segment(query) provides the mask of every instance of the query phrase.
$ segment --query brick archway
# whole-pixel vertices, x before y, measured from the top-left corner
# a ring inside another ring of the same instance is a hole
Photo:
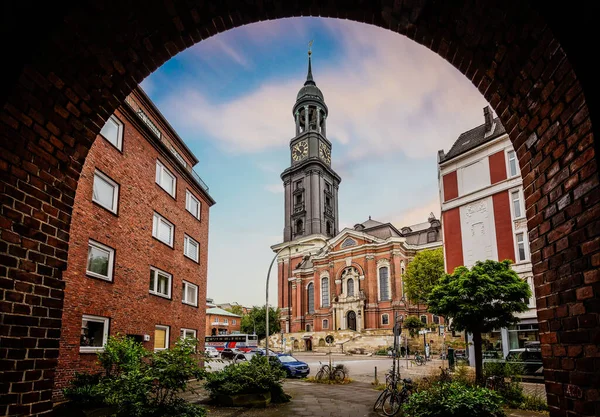
[[[59,343],[63,288],[61,274],[66,266],[71,210],[82,164],[101,126],[134,87],[169,58],[205,38],[234,27],[261,20],[306,15],[346,18],[375,25],[403,34],[442,56],[470,79],[498,113],[518,153],[524,185],[548,398],[552,416],[591,416],[599,413],[600,309],[600,211],[597,160],[598,140],[594,141],[592,126],[597,81],[587,54],[586,36],[593,33],[591,8],[539,8],[522,1],[417,1],[315,0],[307,2],[233,0],[229,1],[158,1],[145,4],[143,12],[130,3],[102,1],[38,5],[25,1],[3,6],[8,17],[2,26],[5,56],[13,57],[4,66],[9,75],[1,81],[0,218],[0,281],[2,321],[0,325],[0,368],[2,372],[0,415],[48,414]]]

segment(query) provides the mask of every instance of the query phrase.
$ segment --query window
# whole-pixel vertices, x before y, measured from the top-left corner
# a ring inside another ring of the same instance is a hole
[[[321,281],[321,297],[322,295],[321,307],[328,308],[330,303],[329,296],[329,278],[322,278]]]
[[[389,323],[389,315],[387,314],[383,314],[381,317],[381,321],[382,325],[388,325]]]
[[[189,282],[183,281],[182,290],[183,294],[182,295],[182,303],[197,306],[198,294],[198,286]]]
[[[332,235],[332,229],[331,222],[327,221],[326,224],[326,231],[327,235]]]
[[[106,140],[118,149],[122,150],[123,124],[120,120],[113,115],[107,120],[100,133]]]
[[[156,165],[156,183],[158,184],[166,191],[172,196],[175,197],[176,187],[176,178],[161,162],[157,160]]]
[[[298,190],[302,188],[302,181],[297,181],[295,184],[295,189]]]
[[[236,325],[237,323],[236,319],[232,319],[232,325]]]
[[[303,221],[300,219],[296,221],[296,234],[302,234],[303,232]]]
[[[309,283],[307,287],[308,305],[308,312],[313,314],[314,310],[314,287],[313,283]]]
[[[325,203],[326,207],[331,207],[331,201],[330,197],[326,196],[325,201]]]
[[[197,335],[197,331],[192,329],[188,329],[182,328],[180,331],[180,338],[182,339],[189,338],[193,338],[195,339]]]
[[[156,268],[152,267],[150,269],[150,281],[149,292],[152,294],[168,298],[171,298],[171,287],[172,275]]]
[[[174,225],[157,213],[154,213],[153,222],[153,230],[152,235],[159,240],[164,243],[172,247],[173,246]]]
[[[186,190],[186,210],[196,217],[198,219],[200,219],[201,209],[201,204],[199,200],[188,190]]]
[[[525,261],[526,259],[526,253],[525,242],[524,233],[519,233],[516,235],[517,247],[517,261]]]
[[[113,213],[117,213],[117,208],[119,189],[119,185],[107,176],[99,171],[97,169],[94,174],[93,191],[93,195],[92,200]]]
[[[508,158],[509,170],[509,177],[512,177],[517,175],[518,173],[516,155],[514,151],[509,151],[507,154]]]
[[[299,194],[295,196],[295,201],[296,199],[295,203],[296,205],[300,205],[302,202],[302,196],[303,195]]]
[[[226,318],[224,318],[223,322],[224,324],[228,324],[228,319]]]
[[[184,237],[184,255],[189,258],[197,262],[198,262],[199,258],[199,243],[192,238],[186,235]]]
[[[439,317],[440,316],[434,315],[433,315],[432,318],[434,324],[439,325],[440,322]]]
[[[387,301],[390,299],[389,288],[389,271],[388,267],[383,267],[379,269],[380,298],[380,301]]]
[[[521,205],[520,193],[518,189],[517,191],[515,191],[511,192],[511,198],[513,207],[513,211],[514,219],[517,219],[522,217],[523,215]]]
[[[328,329],[329,327],[329,323],[328,319],[323,319],[322,322],[322,328],[324,329]]]
[[[89,240],[88,245],[88,256],[86,273],[91,276],[103,279],[108,281],[112,281],[113,277],[114,253],[114,249],[101,244],[92,240]]]
[[[346,290],[347,296],[354,296],[354,281],[351,277],[350,279],[348,279],[346,284],[347,286],[347,292]]]
[[[311,326],[310,324],[306,324],[306,332],[311,332]]]
[[[427,316],[425,315],[421,315],[420,318],[421,322],[426,325],[427,323]]]
[[[169,326],[155,325],[154,344],[154,350],[163,350],[169,347]]]
[[[108,339],[109,323],[109,318],[89,315],[82,315],[82,324],[80,338],[80,352],[84,353],[89,352],[95,352],[102,351]]]
[[[428,243],[435,242],[437,238],[437,232],[435,231],[429,231],[427,235],[427,241]]]

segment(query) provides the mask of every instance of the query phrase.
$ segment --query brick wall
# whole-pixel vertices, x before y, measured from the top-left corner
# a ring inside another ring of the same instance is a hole
[[[55,396],[60,396],[60,389],[66,386],[75,371],[98,369],[96,353],[80,353],[80,337],[83,314],[110,318],[110,335],[121,334],[150,335],[151,340],[143,344],[148,349],[154,349],[154,325],[170,326],[170,346],[179,338],[181,328],[196,330],[198,336],[202,336],[205,328],[205,313],[202,301],[206,299],[206,285],[209,203],[196,188],[177,173],[176,162],[170,160],[169,154],[156,150],[132,120],[130,112],[118,110],[115,115],[124,123],[124,132],[122,152],[100,136],[93,144],[82,170],[75,199],[72,216],[68,266],[63,276],[65,286],[59,361],[56,375]],[[114,273],[112,283],[86,274],[89,238],[115,249]],[[117,215],[92,201],[94,173],[97,168],[120,185]],[[172,274],[171,299],[166,299],[149,293],[149,281],[150,265]],[[152,237],[153,211],[158,212],[175,225],[174,244],[172,248]],[[177,178],[176,198],[172,197],[155,182],[156,163],[157,157]],[[182,303],[182,280],[198,285],[199,308]],[[199,263],[183,255],[184,233],[200,243]],[[201,221],[197,219],[186,210],[186,190],[190,190],[202,203]]]
[[[351,19],[393,30],[427,47],[451,64],[476,86],[502,120],[517,153],[523,177],[547,392],[551,416],[592,416],[600,413],[598,369],[600,274],[600,199],[598,169],[598,139],[594,139],[593,119],[597,126],[599,78],[593,62],[594,2],[559,3],[506,0],[439,2],[348,2],[335,0],[242,2],[155,2],[144,14],[133,4],[122,2],[106,6],[102,1],[78,3],[76,11],[67,3],[8,2],[2,29],[7,59],[3,68],[7,74],[0,84],[0,205],[0,312],[0,365],[3,373],[0,388],[0,415],[49,414],[58,353],[68,241],[75,192],[85,158],[105,121],[139,82],[171,57],[195,43],[227,29],[267,19],[294,16],[317,16]]]

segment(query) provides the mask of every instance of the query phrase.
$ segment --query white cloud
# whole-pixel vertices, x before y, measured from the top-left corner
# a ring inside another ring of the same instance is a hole
[[[414,206],[400,213],[391,214],[391,223],[398,228],[413,225],[420,223],[426,222],[431,212],[439,219],[440,217],[440,203],[438,197],[417,206]]]
[[[448,150],[459,133],[481,123],[484,99],[465,77],[434,53],[402,36],[376,27],[347,21],[327,20],[327,26],[339,39],[343,53],[340,62],[325,62],[314,55],[313,71],[317,84],[323,91],[330,113],[328,120],[328,134],[339,146],[334,151],[337,161],[343,163],[400,152],[414,158],[430,156],[440,149]],[[223,103],[211,102],[198,91],[186,85],[183,91],[174,90],[164,107],[173,109],[171,117],[178,119],[178,125],[185,125],[206,132],[227,150],[235,152],[254,152],[285,145],[295,132],[291,112],[294,98],[303,81],[298,79],[267,82],[245,95]],[[248,63],[244,57],[223,40],[220,44],[216,38],[215,43],[224,53],[241,65]],[[249,37],[254,29],[271,37],[284,27],[280,23],[270,31],[263,25],[243,27]]]
[[[272,193],[278,194],[284,192],[283,184],[279,183],[275,184],[269,184],[264,187],[265,189],[266,190]]]

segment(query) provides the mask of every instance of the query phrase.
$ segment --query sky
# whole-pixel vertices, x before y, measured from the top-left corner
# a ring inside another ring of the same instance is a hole
[[[292,110],[297,93],[306,79],[308,41],[313,40],[312,65],[314,80],[323,93],[329,109],[327,135],[332,144],[332,167],[342,178],[339,190],[339,230],[371,218],[401,227],[426,221],[430,212],[439,217],[440,210],[437,173],[437,151],[442,149],[447,152],[459,134],[483,123],[483,107],[488,104],[470,81],[439,56],[405,37],[377,27],[345,20],[314,18],[290,18],[252,24],[224,32],[201,42],[177,55],[142,82],[142,86],[200,161],[194,169],[210,187],[210,193],[217,203],[210,210],[207,296],[217,303],[237,302],[243,305],[264,305],[266,273],[274,254],[269,247],[282,241],[284,219],[282,171],[290,165],[289,142],[296,132]],[[277,300],[276,270],[271,277],[270,300]]]

